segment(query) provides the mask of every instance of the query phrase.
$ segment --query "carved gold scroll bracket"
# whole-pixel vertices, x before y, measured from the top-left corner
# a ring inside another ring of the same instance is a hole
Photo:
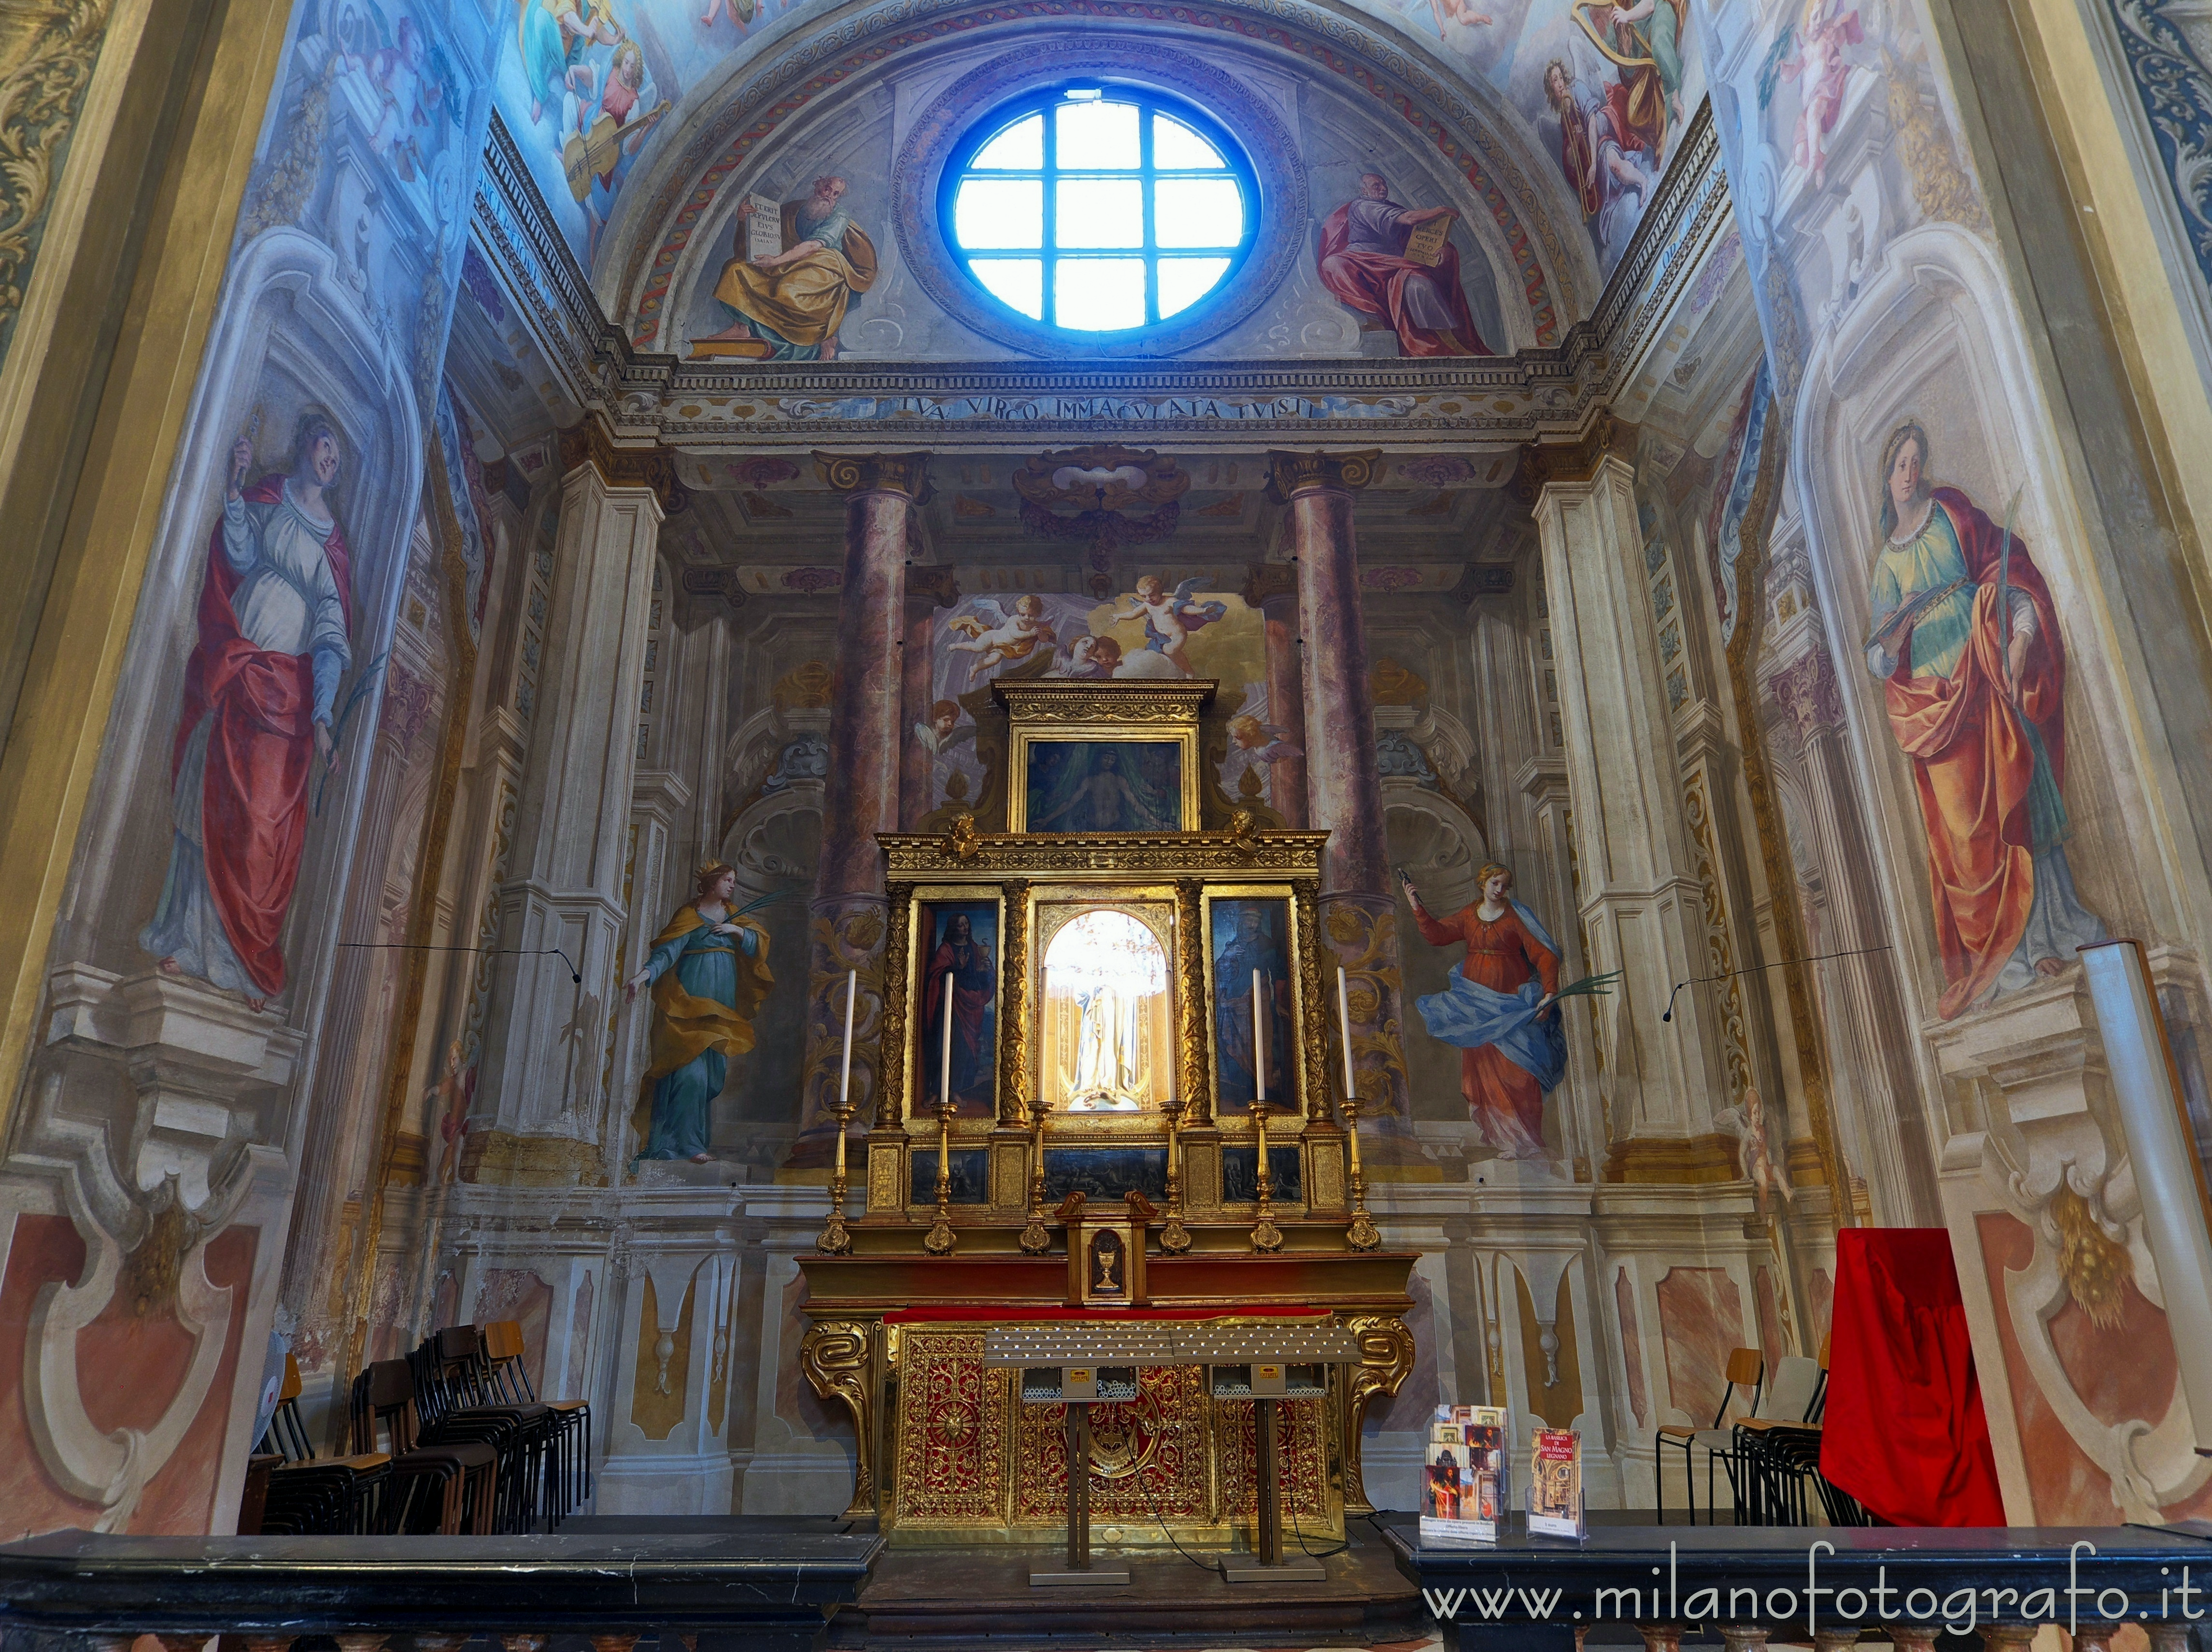
[[[1366,1410],[1374,1399],[1394,1396],[1412,1370],[1417,1355],[1413,1336],[1401,1318],[1395,1315],[1359,1315],[1345,1317],[1341,1321],[1353,1335],[1361,1351],[1361,1364],[1348,1368],[1344,1389],[1345,1507],[1347,1518],[1375,1511],[1364,1491],[1361,1432]]]
[[[840,1401],[850,1414],[855,1431],[854,1487],[846,1514],[849,1517],[873,1516],[878,1513],[870,1375],[870,1321],[828,1320],[811,1324],[803,1337],[799,1352],[800,1369],[819,1398]]]

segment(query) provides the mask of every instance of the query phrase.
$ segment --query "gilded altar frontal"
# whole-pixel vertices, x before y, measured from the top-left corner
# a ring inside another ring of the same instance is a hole
[[[1391,1518],[1526,1528],[1530,1497],[1603,1517],[2096,1527],[2212,1519],[2212,250],[2201,185],[2212,82],[2196,21],[2161,0],[1225,0],[1205,8],[810,0],[78,0],[0,8],[0,1537],[501,1537],[588,1518],[754,1521],[744,1532],[872,1534],[900,1564],[1181,1567],[1206,1591],[1246,1564],[1385,1572]],[[1873,1258],[1939,1302],[1972,1487],[1819,1503],[1848,1450],[1918,1437],[1850,1408]],[[1240,1647],[1276,1619],[1175,1630]]]

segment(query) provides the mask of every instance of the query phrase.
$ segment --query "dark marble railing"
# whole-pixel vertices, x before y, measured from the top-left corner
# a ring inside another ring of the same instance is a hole
[[[520,1536],[140,1538],[64,1532],[0,1546],[0,1629],[10,1648],[74,1646],[89,1652],[127,1652],[131,1637],[151,1632],[172,1652],[197,1652],[210,1634],[237,1635],[251,1652],[288,1652],[301,1637],[334,1637],[344,1652],[378,1652],[399,1636],[417,1652],[457,1652],[470,1639],[484,1636],[510,1652],[543,1652],[551,1634],[588,1635],[595,1652],[629,1652],[642,1636],[702,1652],[811,1652],[823,1643],[829,1615],[856,1599],[884,1546],[880,1537],[809,1527],[826,1522],[763,1520],[703,1534],[559,1534]]]
[[[1938,1635],[1978,1635],[1987,1652],[2024,1652],[2040,1625],[2056,1624],[2075,1636],[2075,1652],[2104,1652],[2125,1623],[2146,1631],[2153,1652],[2186,1652],[2191,1628],[2212,1622],[2212,1524],[2193,1521],[2161,1527],[1967,1528],[1594,1526],[1585,1541],[1508,1535],[1492,1546],[1422,1541],[1412,1516],[1395,1516],[1384,1529],[1400,1569],[1420,1587],[1450,1646],[1510,1639],[1516,1647],[1579,1647],[1592,1628],[1635,1628],[1650,1652],[1676,1652],[1687,1630],[1718,1637],[1731,1652],[1763,1652],[1771,1638],[1840,1652],[1868,1631],[1893,1642],[1899,1652],[1931,1652]]]

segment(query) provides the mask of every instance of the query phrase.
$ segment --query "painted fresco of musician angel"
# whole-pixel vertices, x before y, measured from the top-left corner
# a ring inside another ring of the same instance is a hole
[[[1960,489],[1931,485],[1932,451],[1926,428],[1910,419],[1893,430],[1881,453],[1878,541],[1869,572],[1867,668],[1881,683],[1891,732],[1911,764],[1926,833],[1930,897],[1945,983],[1936,1007],[1943,1019],[2063,971],[2081,945],[2106,938],[2105,925],[2077,897],[2065,850],[2072,827],[2063,799],[2065,648],[2047,582],[2007,515],[2001,527]]]

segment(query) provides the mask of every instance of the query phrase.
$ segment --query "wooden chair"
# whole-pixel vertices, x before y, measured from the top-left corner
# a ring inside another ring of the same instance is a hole
[[[302,1382],[296,1358],[289,1353],[278,1403],[263,1442],[282,1459],[271,1465],[264,1499],[255,1528],[264,1533],[361,1534],[374,1526],[380,1495],[391,1476],[389,1454],[374,1451],[327,1460],[317,1457],[297,1409]]]
[[[544,1400],[560,1424],[555,1437],[555,1461],[546,1483],[545,1510],[550,1528],[589,1497],[592,1444],[590,1407],[583,1400]],[[489,1368],[489,1385],[501,1401],[538,1401],[524,1360],[527,1347],[520,1321],[489,1322],[482,1327],[483,1353]]]
[[[1707,1452],[1709,1525],[1713,1505],[1712,1479],[1716,1452],[1726,1456],[1732,1446],[1732,1434],[1723,1426],[1740,1388],[1751,1389],[1753,1410],[1757,1409],[1764,1376],[1764,1358],[1758,1348],[1732,1349],[1723,1370],[1727,1388],[1711,1424],[1701,1430],[1681,1424],[1662,1424],[1655,1433],[1655,1495],[1657,1521],[1664,1523],[1663,1479],[1663,1452],[1671,1446],[1682,1452],[1690,1523],[1696,1524],[1692,1455],[1700,1449]]]
[[[561,1425],[549,1406],[535,1401],[499,1402],[489,1384],[490,1371],[481,1335],[472,1324],[444,1327],[425,1340],[409,1361],[416,1380],[416,1404],[422,1443],[435,1444],[475,1440],[491,1444],[500,1458],[501,1500],[495,1530],[519,1532],[532,1528],[545,1500],[544,1493],[553,1444]]]
[[[1758,1451],[1762,1436],[1780,1430],[1817,1430],[1816,1413],[1822,1396],[1824,1375],[1817,1360],[1800,1356],[1784,1356],[1758,1395],[1751,1416],[1735,1422],[1726,1453],[1717,1455],[1729,1478],[1737,1524],[1803,1524],[1803,1485],[1793,1466],[1796,1457]]]
[[[380,1531],[489,1534],[494,1530],[498,1485],[498,1455],[490,1442],[465,1440],[417,1445],[414,1382],[406,1360],[374,1362],[356,1380],[352,1398],[353,1443],[357,1450],[375,1446],[380,1430],[391,1440],[394,1485],[379,1527]]]

